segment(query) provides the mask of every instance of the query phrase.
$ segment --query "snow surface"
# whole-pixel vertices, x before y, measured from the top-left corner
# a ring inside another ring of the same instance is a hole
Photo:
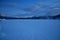
[[[2,20],[0,25],[1,25],[3,26],[0,26],[1,28],[1,33],[0,31],[1,35],[0,33],[1,37],[0,36],[1,39],[0,40],[60,40],[60,20]]]

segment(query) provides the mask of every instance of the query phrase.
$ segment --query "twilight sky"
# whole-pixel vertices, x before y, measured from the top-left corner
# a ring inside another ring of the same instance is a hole
[[[0,0],[0,14],[10,16],[34,16],[32,15],[41,16],[53,15],[60,14],[60,2],[59,4],[60,1],[58,0]]]

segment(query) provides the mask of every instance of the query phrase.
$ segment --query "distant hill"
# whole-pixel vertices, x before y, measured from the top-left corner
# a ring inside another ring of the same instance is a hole
[[[37,16],[29,17],[23,18],[25,17],[20,18],[22,17],[19,18],[13,17],[4,16],[0,15],[0,19],[60,19],[60,13],[59,15],[51,16]]]

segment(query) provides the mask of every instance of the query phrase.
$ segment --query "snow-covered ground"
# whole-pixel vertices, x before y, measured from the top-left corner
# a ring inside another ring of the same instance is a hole
[[[1,32],[0,33],[1,37],[0,35],[0,40],[60,40],[60,20],[4,20],[0,21],[0,23],[1,27],[0,25]]]

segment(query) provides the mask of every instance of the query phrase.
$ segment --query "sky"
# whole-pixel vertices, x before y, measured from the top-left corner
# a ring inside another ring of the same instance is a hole
[[[20,16],[18,15],[23,16],[29,16],[33,15],[37,16],[41,16],[54,15],[60,14],[60,5],[59,0],[0,0],[0,10],[1,10],[0,14],[10,16]]]

